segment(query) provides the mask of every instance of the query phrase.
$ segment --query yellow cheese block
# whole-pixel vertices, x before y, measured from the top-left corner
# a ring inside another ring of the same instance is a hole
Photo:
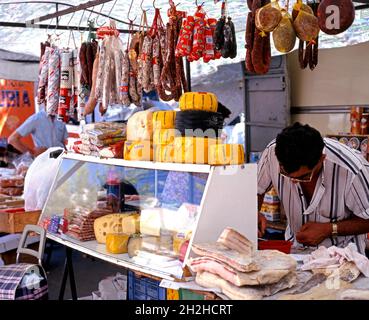
[[[106,248],[107,252],[114,254],[121,254],[128,253],[128,241],[130,236],[128,234],[122,233],[108,233],[106,237]]]
[[[217,144],[221,140],[212,138],[192,137],[176,137],[174,143],[174,162],[184,163],[207,164],[208,162],[208,151],[210,146]]]
[[[124,147],[124,159],[126,160],[139,161],[151,161],[153,158],[153,150],[151,141],[143,141],[137,142],[133,141],[126,141]]]
[[[127,126],[127,141],[143,141],[152,139],[153,128],[152,121],[153,112],[149,110],[145,111],[142,111],[135,113],[128,119]]]
[[[179,106],[181,111],[191,110],[195,110],[213,112],[217,112],[218,107],[218,103],[216,95],[212,93],[204,92],[187,92],[182,95],[179,101]]]
[[[209,164],[214,165],[234,165],[243,164],[245,161],[244,150],[244,146],[241,144],[219,144],[210,146],[209,151]]]
[[[130,235],[139,232],[140,222],[140,215],[136,212],[133,213],[110,214],[99,218],[94,221],[94,231],[97,242],[102,243],[106,243],[106,236],[111,233],[124,233]]]
[[[175,127],[175,122],[176,112],[174,111],[159,111],[153,113],[153,120],[152,118],[153,124],[153,130],[168,129],[174,129]]]
[[[155,145],[154,148],[154,161],[159,162],[174,162],[174,144],[170,144],[168,145]]]
[[[155,129],[153,135],[153,144],[156,145],[165,145],[170,144],[174,142],[175,134],[176,130],[174,129]]]

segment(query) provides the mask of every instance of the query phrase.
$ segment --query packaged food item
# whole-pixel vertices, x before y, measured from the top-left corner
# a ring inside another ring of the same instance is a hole
[[[175,111],[159,111],[153,113],[153,130],[168,129],[173,129],[175,125],[175,121],[176,113]]]
[[[134,114],[129,118],[127,125],[127,141],[139,141],[152,140],[153,128],[153,112],[149,110],[141,111]]]
[[[361,124],[360,120],[352,120],[351,123],[351,133],[354,134],[361,134]]]
[[[153,157],[153,149],[151,141],[138,141],[134,142],[130,141],[126,141],[124,145],[124,158],[125,160],[138,161],[152,161]]]
[[[278,25],[273,32],[273,39],[275,47],[277,50],[283,53],[287,53],[294,49],[296,41],[296,33],[294,29],[293,24],[292,18],[288,12],[284,10],[282,10],[283,17]]]
[[[368,125],[369,119],[369,113],[363,113],[361,119],[360,132],[363,136],[364,135],[369,133]]]
[[[295,20],[294,21],[294,27],[298,38],[302,40],[303,41],[309,42],[313,41],[318,37],[320,30],[319,26],[318,19],[314,14],[311,14],[305,11],[300,9],[298,14]]]
[[[0,194],[4,195],[15,196],[19,196],[23,194],[23,187],[0,187]]]
[[[245,157],[244,146],[240,144],[218,144],[210,146],[209,152],[209,164],[214,165],[234,165],[243,164],[245,161]]]
[[[154,131],[153,136],[153,144],[156,145],[166,145],[171,144],[174,142],[175,134],[176,130],[174,129],[158,129]]]
[[[206,92],[185,92],[181,97],[179,101],[179,106],[181,111],[191,110],[195,110],[213,112],[217,112],[218,107],[218,103],[216,95],[212,93]]]
[[[174,162],[174,146],[173,144],[170,144],[166,145],[155,145],[154,148],[154,161],[159,162],[165,162],[169,163]]]
[[[364,108],[362,107],[353,106],[352,108],[351,106],[350,120],[353,121],[353,120],[360,121],[362,117],[363,111],[364,113]]]
[[[176,137],[174,143],[174,161],[180,163],[184,163],[207,164],[208,162],[209,147],[216,144],[221,140],[211,138],[195,137]]]
[[[4,188],[13,187],[23,187],[24,185],[24,177],[22,176],[3,176],[5,177],[0,177],[0,187]]]
[[[257,28],[261,31],[265,33],[268,33],[273,31],[279,24],[282,19],[281,9],[279,6],[278,1],[274,1],[256,10],[255,23]]]
[[[108,233],[106,237],[106,248],[107,252],[114,254],[121,254],[128,253],[128,241],[130,236],[128,234],[122,233]]]

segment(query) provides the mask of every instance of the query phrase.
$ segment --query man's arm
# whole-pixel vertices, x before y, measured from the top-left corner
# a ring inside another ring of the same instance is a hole
[[[8,141],[8,143],[12,145],[15,148],[22,153],[30,152],[32,155],[34,150],[26,146],[21,140],[22,136],[16,131],[15,131],[9,136]]]
[[[8,139],[8,143],[11,144],[11,145],[22,153],[24,153],[29,152],[32,156],[36,157],[37,156],[47,150],[45,149],[47,148],[30,148],[24,144],[21,140],[22,136],[16,131],[14,131],[10,136]]]
[[[309,222],[302,226],[301,230],[296,234],[296,240],[300,243],[310,246],[316,246],[326,239],[332,237],[332,223],[321,223]],[[337,222],[338,236],[344,236],[365,234],[369,233],[369,221],[358,217],[354,217],[349,219]]]

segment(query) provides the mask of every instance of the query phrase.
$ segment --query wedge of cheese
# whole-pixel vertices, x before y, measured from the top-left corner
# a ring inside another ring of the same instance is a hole
[[[113,233],[124,233],[130,235],[139,232],[140,222],[140,215],[136,212],[132,212],[130,213],[124,213],[112,214],[104,216],[99,218],[94,221],[94,231],[97,242],[105,244],[107,235]]]
[[[128,234],[122,233],[108,233],[106,237],[106,248],[107,252],[114,254],[123,254],[128,252],[128,241],[130,236]]]
[[[150,109],[145,111],[141,111],[134,114],[129,118],[127,125],[127,141],[143,141],[152,139],[153,127],[152,125],[153,113]]]

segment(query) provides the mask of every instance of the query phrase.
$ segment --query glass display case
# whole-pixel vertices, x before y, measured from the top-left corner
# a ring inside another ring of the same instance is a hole
[[[214,241],[225,227],[233,227],[248,236],[252,241],[256,241],[257,224],[256,219],[257,206],[256,201],[256,165],[217,167],[201,165],[126,161],[118,159],[105,159],[68,153],[64,154],[39,222],[48,232],[48,237],[81,251],[128,268],[169,279],[182,277],[186,259],[190,256],[192,241]],[[126,253],[111,253],[106,244],[108,234],[126,234]],[[105,219],[112,216],[111,220]]]

